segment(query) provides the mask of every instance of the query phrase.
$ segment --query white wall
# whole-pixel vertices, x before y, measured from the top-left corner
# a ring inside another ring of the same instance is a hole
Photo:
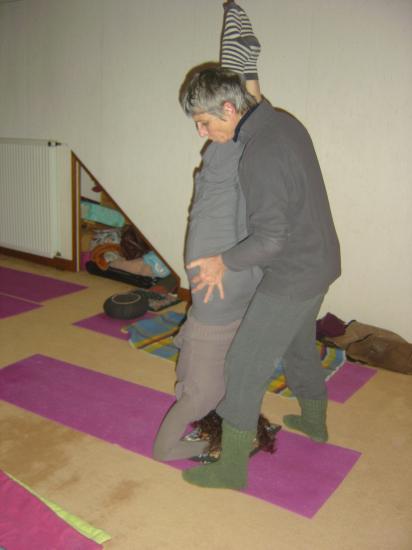
[[[184,117],[177,102],[178,89],[188,68],[205,61],[217,60],[222,16],[222,0],[24,0],[0,5],[0,137],[53,138],[68,144],[130,217],[177,270],[186,286],[182,254],[188,207],[192,190],[192,170],[198,162],[201,145],[191,122]],[[259,72],[264,93],[273,104],[283,107],[305,122],[312,136],[321,162],[342,247],[343,275],[331,288],[322,311],[331,311],[346,321],[354,318],[396,331],[412,342],[412,62],[412,0],[242,0],[262,44]]]

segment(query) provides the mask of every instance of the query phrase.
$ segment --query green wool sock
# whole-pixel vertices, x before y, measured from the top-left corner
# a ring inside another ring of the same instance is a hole
[[[301,415],[284,415],[283,420],[284,424],[289,428],[302,432],[309,436],[313,440],[319,442],[326,442],[328,439],[328,435],[326,423],[326,418],[327,400],[311,400],[297,398],[301,407],[302,413]]]
[[[216,488],[225,488],[240,489],[245,487],[247,483],[247,474],[249,455],[252,448],[256,432],[240,431],[224,421],[222,423],[222,451],[219,460],[215,463],[186,470],[182,474],[184,479],[190,483],[203,487]]]
[[[238,5],[231,1],[230,3],[225,5],[225,16],[221,47],[221,66],[242,75],[249,80],[258,80],[257,66],[257,62],[261,47],[259,42],[255,35],[250,21],[245,11]]]

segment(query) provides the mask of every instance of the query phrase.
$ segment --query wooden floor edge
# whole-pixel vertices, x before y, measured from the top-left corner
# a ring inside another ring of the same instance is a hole
[[[75,261],[56,257],[54,258],[49,258],[11,249],[0,247],[0,253],[5,254],[3,255],[19,258],[33,262],[39,264],[54,267],[58,269],[70,271],[76,271]]]
[[[177,292],[178,298],[189,303],[190,305],[191,301],[191,294],[189,289],[184,288],[180,287]]]

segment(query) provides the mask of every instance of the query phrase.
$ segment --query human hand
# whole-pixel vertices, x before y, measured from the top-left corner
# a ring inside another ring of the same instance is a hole
[[[189,263],[186,267],[190,269],[198,267],[200,272],[191,279],[192,289],[193,292],[198,292],[206,287],[207,289],[204,299],[204,303],[208,302],[212,296],[215,287],[217,288],[221,299],[224,299],[223,276],[226,268],[220,255],[211,257],[197,259]]]

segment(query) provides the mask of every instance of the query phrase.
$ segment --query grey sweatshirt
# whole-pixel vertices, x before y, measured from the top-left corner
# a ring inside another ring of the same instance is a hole
[[[238,172],[239,162],[243,149],[243,144],[231,141],[223,144],[210,143],[203,155],[201,170],[195,175],[195,190],[189,220],[186,243],[185,258],[186,263],[199,258],[218,254],[232,247],[247,236],[245,201],[239,183]],[[223,283],[226,297],[222,301],[216,289],[211,301],[206,304],[202,303],[206,290],[192,294],[192,303],[191,314],[199,321],[206,324],[222,325],[242,318],[249,302],[262,276],[261,270],[256,266],[249,266],[242,270],[225,272]],[[191,269],[188,273],[189,280],[197,271]]]
[[[263,269],[264,275],[258,290],[268,294],[289,296],[293,299],[303,300],[327,291],[328,287],[341,274],[340,249],[320,168],[311,138],[303,125],[288,113],[274,109],[265,99],[254,110],[243,117],[238,126],[234,139],[244,147],[239,166],[239,178],[246,202],[247,237],[223,253],[223,261],[230,270],[236,271],[259,265]]]

